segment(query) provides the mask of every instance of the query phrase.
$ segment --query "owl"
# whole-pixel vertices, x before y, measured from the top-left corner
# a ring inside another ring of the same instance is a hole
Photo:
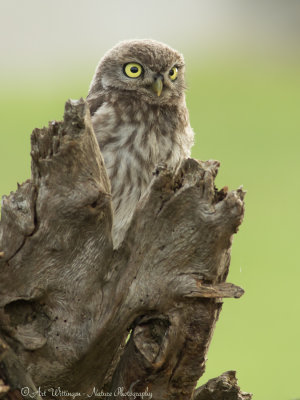
[[[121,42],[107,52],[99,62],[90,86],[87,98],[91,113],[93,127],[100,147],[111,184],[113,215],[112,237],[115,249],[119,247],[123,240],[138,202],[149,186],[156,166],[161,163],[167,164],[170,169],[175,171],[184,159],[190,156],[190,152],[193,142],[194,134],[190,124],[185,98],[184,58],[180,53],[165,44],[152,40],[132,40]]]

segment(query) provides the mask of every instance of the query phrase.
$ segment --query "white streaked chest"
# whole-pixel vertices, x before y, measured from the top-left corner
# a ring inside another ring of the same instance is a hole
[[[148,184],[152,177],[152,173],[156,165],[161,162],[166,162],[172,167],[178,163],[182,156],[178,143],[173,140],[174,135],[168,134],[168,126],[167,121],[163,121],[150,111],[146,114],[139,111],[130,119],[126,113],[117,116],[116,110],[107,104],[104,104],[95,114],[92,119],[95,131],[109,176],[112,182],[115,178],[122,179],[128,178],[136,180],[139,175],[142,179],[143,183]]]

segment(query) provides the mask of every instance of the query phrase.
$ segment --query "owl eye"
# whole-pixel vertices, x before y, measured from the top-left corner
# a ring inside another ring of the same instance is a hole
[[[125,75],[126,75],[131,78],[136,78],[140,76],[143,70],[141,65],[137,63],[129,63],[124,65],[124,71]]]
[[[178,73],[178,69],[177,67],[173,67],[169,72],[170,79],[173,81],[177,78]]]

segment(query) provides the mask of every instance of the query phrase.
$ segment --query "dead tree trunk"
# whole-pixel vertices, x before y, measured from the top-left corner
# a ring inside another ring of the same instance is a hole
[[[232,237],[243,219],[243,191],[217,191],[213,184],[220,163],[214,161],[200,162],[191,159],[185,160],[176,176],[166,169],[158,168],[148,192],[140,202],[121,248],[113,251],[111,235],[112,218],[110,186],[99,148],[92,128],[87,103],[67,101],[64,122],[52,122],[48,128],[34,130],[32,136],[32,178],[21,185],[15,193],[3,198],[0,234],[0,316],[3,345],[0,353],[2,385],[6,398],[34,398],[33,393],[38,388],[35,398],[70,398],[70,393],[77,393],[77,398],[132,398],[134,393],[151,399],[202,399],[200,392],[194,393],[196,382],[204,371],[206,354],[221,307],[223,297],[239,297],[244,293],[241,288],[225,282],[229,266]],[[237,388],[234,399],[244,398]]]

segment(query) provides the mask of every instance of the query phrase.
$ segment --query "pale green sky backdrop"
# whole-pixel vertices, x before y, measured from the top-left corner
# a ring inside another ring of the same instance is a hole
[[[10,71],[29,73],[28,68],[37,73],[46,68],[61,68],[64,64],[70,66],[73,62],[84,63],[85,59],[98,60],[102,53],[124,38],[149,37],[164,41],[185,52],[189,50],[198,54],[216,47],[220,51],[237,46],[245,50],[269,52],[273,50],[283,55],[290,47],[300,49],[299,37],[300,27],[300,2],[296,0],[270,1],[260,0],[151,0],[112,0],[108,1],[96,0],[0,0],[0,34],[1,68]]]

